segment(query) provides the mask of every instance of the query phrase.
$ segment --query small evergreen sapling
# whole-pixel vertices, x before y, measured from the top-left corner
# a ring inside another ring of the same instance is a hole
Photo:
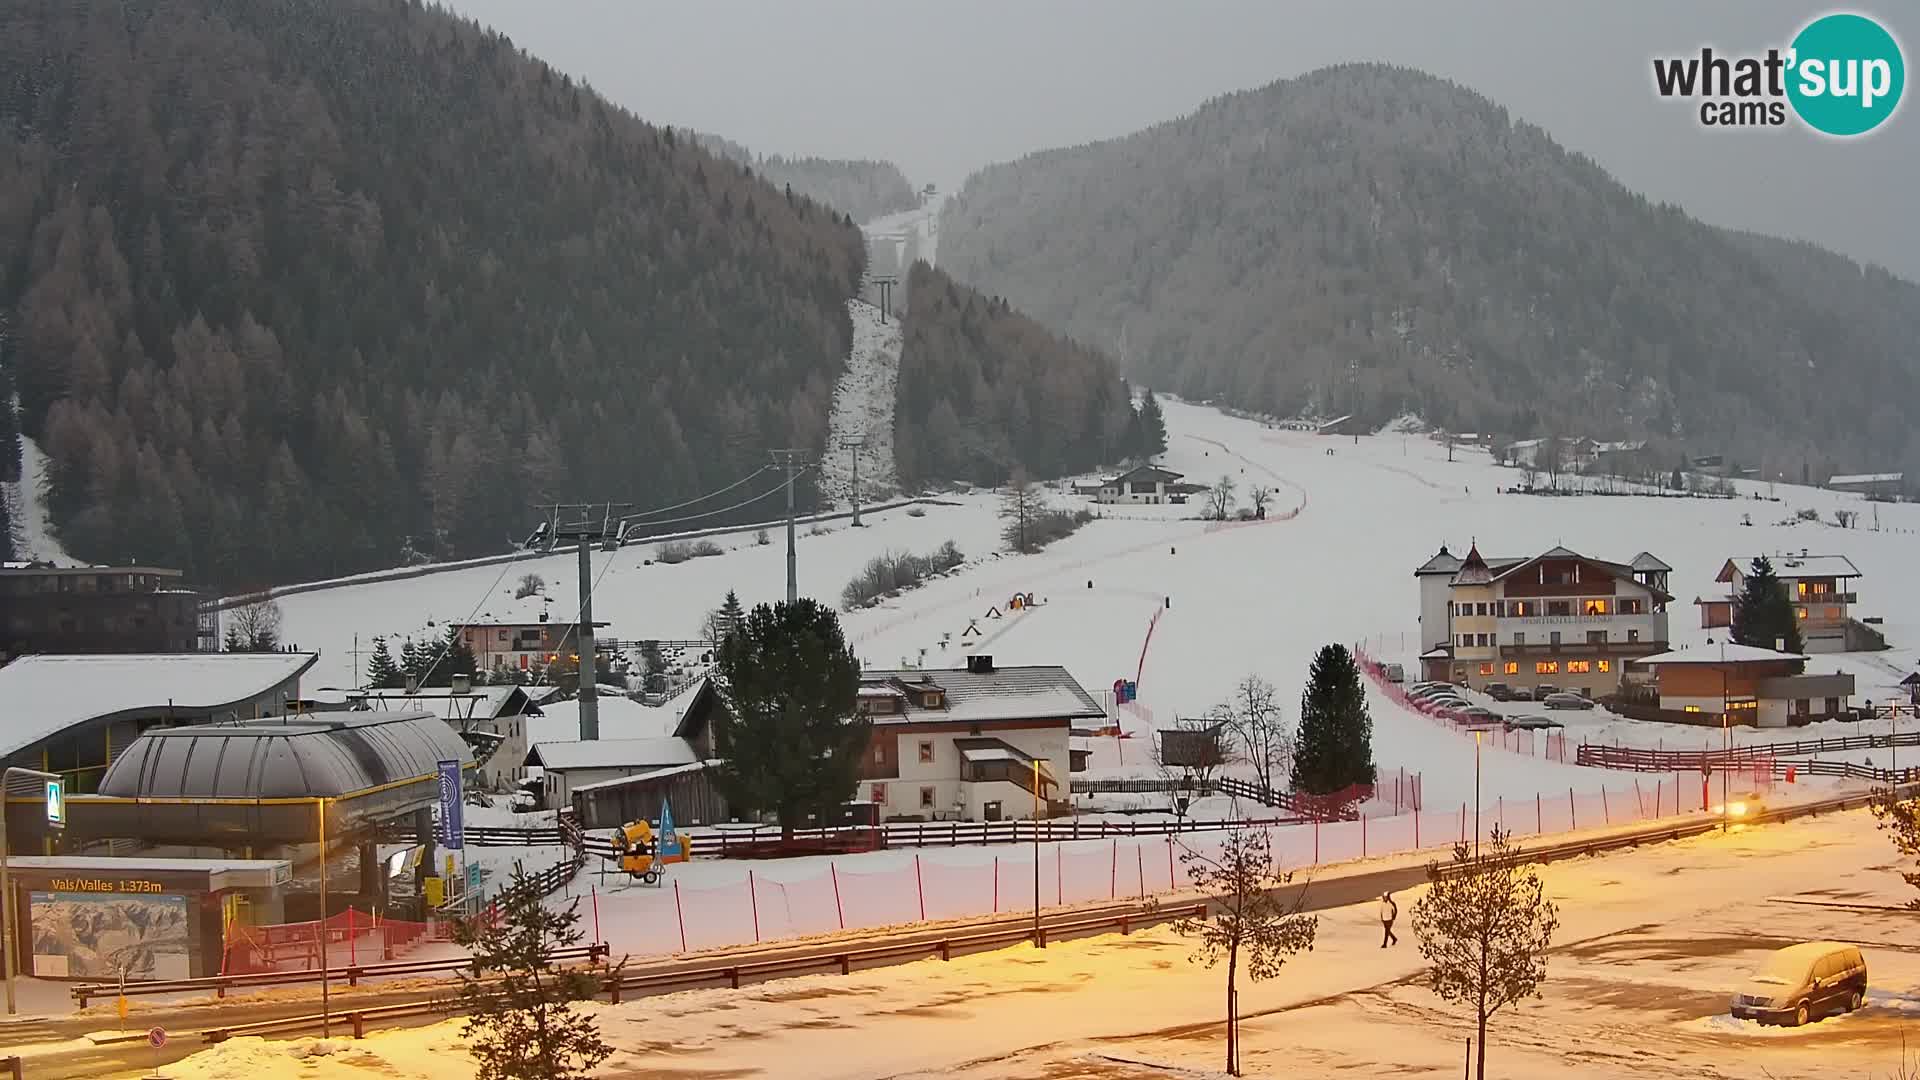
[[[473,952],[475,972],[462,972],[461,999],[469,1015],[463,1031],[476,1066],[475,1080],[575,1080],[586,1076],[613,1051],[601,1037],[594,1017],[577,1012],[573,1003],[593,998],[597,978],[590,970],[556,967],[547,959],[554,951],[578,945],[586,936],[580,927],[577,898],[563,910],[553,910],[544,905],[537,885],[516,867],[511,883],[500,896],[501,914],[497,920],[476,917],[455,922],[455,940]]]

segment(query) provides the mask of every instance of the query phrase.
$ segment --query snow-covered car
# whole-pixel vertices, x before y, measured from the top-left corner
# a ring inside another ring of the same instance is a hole
[[[1578,694],[1561,692],[1549,694],[1541,701],[1547,709],[1570,709],[1585,710],[1595,708],[1592,700]]]
[[[1831,1014],[1856,1011],[1862,1006],[1867,988],[1867,968],[1859,947],[1843,943],[1825,941],[1796,944],[1776,951],[1731,999],[1730,1012],[1737,1018],[1802,1025],[1812,1019]]]
[[[1513,714],[1504,718],[1504,725],[1507,730],[1549,730],[1564,728],[1560,722],[1537,714]]]

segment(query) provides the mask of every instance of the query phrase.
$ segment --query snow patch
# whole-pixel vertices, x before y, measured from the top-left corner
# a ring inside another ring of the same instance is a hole
[[[15,532],[15,552],[17,557],[30,560],[48,561],[63,565],[80,565],[65,550],[55,535],[46,510],[45,498],[48,482],[48,460],[35,441],[23,434],[20,438],[21,454],[21,481],[0,483],[0,498],[5,500]]]

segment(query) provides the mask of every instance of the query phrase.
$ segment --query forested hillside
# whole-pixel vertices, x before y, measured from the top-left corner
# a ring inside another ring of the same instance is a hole
[[[796,194],[804,195],[852,217],[854,222],[863,224],[888,213],[914,208],[919,200],[907,177],[893,162],[757,155],[745,146],[716,135],[696,134],[696,138],[707,150],[749,167],[777,188],[791,187]]]
[[[940,249],[941,267],[1078,338],[1117,350],[1124,330],[1126,373],[1179,393],[1287,415],[1356,413],[1373,423],[1410,411],[1443,426],[1524,436],[1548,433],[1676,437],[1756,464],[1920,467],[1920,447],[1898,404],[1919,393],[1920,287],[1813,247],[1729,233],[1631,193],[1595,164],[1467,89],[1410,70],[1353,64],[1206,102],[1196,113],[1120,139],[1043,153],[978,172],[947,206]]]
[[[531,526],[530,504],[558,496],[668,503],[723,485],[762,463],[767,446],[823,446],[832,389],[851,340],[845,302],[861,275],[862,239],[838,214],[783,192],[604,101],[496,35],[409,0],[63,0],[0,5],[0,362],[19,385],[22,425],[53,457],[52,516],[68,549],[82,557],[179,565],[197,580],[242,586],[395,564],[409,544],[438,557],[498,549]]]
[[[990,298],[957,283],[945,273],[919,261],[909,273],[895,414],[894,452],[901,481],[962,480],[982,484],[1002,484],[1017,467],[1038,478],[1085,470],[1139,451],[1130,393],[1108,356],[1052,332],[997,297]]]

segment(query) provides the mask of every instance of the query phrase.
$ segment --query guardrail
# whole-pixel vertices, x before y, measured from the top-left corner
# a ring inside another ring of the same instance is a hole
[[[257,973],[164,980],[129,981],[123,986],[116,982],[81,983],[70,987],[69,992],[80,1008],[85,1008],[92,1000],[113,998],[120,995],[135,996],[211,991],[218,997],[225,997],[228,991],[258,987],[322,982],[321,969],[304,969],[299,971]],[[325,974],[329,981],[344,979],[349,986],[358,986],[362,980],[393,976],[446,973],[475,967],[470,957],[436,960],[386,962],[377,964],[330,967]],[[590,963],[607,957],[609,946],[601,943],[554,950],[548,954],[549,961],[585,960]]]
[[[1037,936],[1031,921],[1022,920],[983,931],[821,952],[779,960],[724,963],[665,971],[622,973],[605,978],[600,987],[616,1003],[628,990],[652,991],[706,984],[721,984],[736,988],[748,979],[834,968],[849,974],[856,964],[917,959],[932,955],[950,958],[956,950],[1022,941]],[[1721,818],[1700,815],[1638,829],[1524,850],[1528,862],[1550,862],[1705,834],[1723,827]],[[1057,934],[1116,926],[1126,933],[1132,928],[1187,915],[1204,916],[1208,904],[1158,905],[1149,901],[1096,915],[1070,912],[1042,923],[1036,940]],[[1382,888],[1410,887],[1427,877],[1426,865],[1383,868],[1345,880],[1303,882],[1287,889],[1321,888],[1328,905],[1377,896]],[[1766,810],[1748,819],[1748,823],[1771,823],[1865,807],[1873,795],[1854,795]],[[338,1016],[361,1038],[367,1020],[455,1012],[451,1001],[431,1000],[345,1012]],[[242,1034],[271,1034],[310,1030],[322,1026],[322,1016],[311,1015],[203,1030],[202,1037],[212,1043]],[[1907,784],[1895,790],[1910,797],[1920,785]]]
[[[1777,754],[1760,752],[1746,753],[1741,750],[1761,751],[1765,748],[1755,746],[1740,748],[1730,754],[1724,751],[1669,751],[1638,748],[1582,745],[1576,754],[1577,764],[1623,771],[1656,772],[1689,772],[1698,770],[1730,772],[1769,769],[1775,777],[1783,776],[1789,768],[1800,774],[1863,779],[1880,783],[1909,782],[1920,776],[1920,769],[1910,768],[1896,770],[1847,762],[1812,760],[1784,760]],[[1854,736],[1847,739],[1821,740],[1828,743],[1855,742]],[[1852,745],[1843,749],[1866,749],[1865,745]],[[1871,745],[1880,747],[1888,745],[1883,739]]]
[[[1702,758],[1710,760],[1772,758],[1802,754],[1816,754],[1910,746],[1920,746],[1920,730],[1884,735],[1871,734],[1789,742],[1753,743],[1721,750],[1685,751],[1644,751],[1640,748],[1607,746],[1603,744],[1581,744],[1576,753],[1577,763],[1589,764],[1588,759],[1628,752],[1660,753],[1689,761],[1697,769]]]
[[[848,975],[858,966],[915,960],[935,955],[946,961],[956,954],[1034,940],[1043,946],[1050,937],[1115,928],[1122,932],[1183,917],[1203,917],[1207,903],[1176,905],[1139,904],[1095,914],[1069,913],[1042,921],[1037,928],[1029,921],[960,934],[818,952],[776,960],[738,962],[664,971],[609,974],[598,981],[596,990],[617,1005],[631,992],[659,992],[672,988],[717,984],[736,989],[747,981],[811,971],[836,970]],[[460,1004],[452,998],[439,998],[325,1014],[310,1014],[201,1030],[202,1039],[213,1044],[244,1035],[286,1034],[317,1029],[328,1023],[344,1023],[361,1039],[369,1021],[431,1015],[454,1015]]]

